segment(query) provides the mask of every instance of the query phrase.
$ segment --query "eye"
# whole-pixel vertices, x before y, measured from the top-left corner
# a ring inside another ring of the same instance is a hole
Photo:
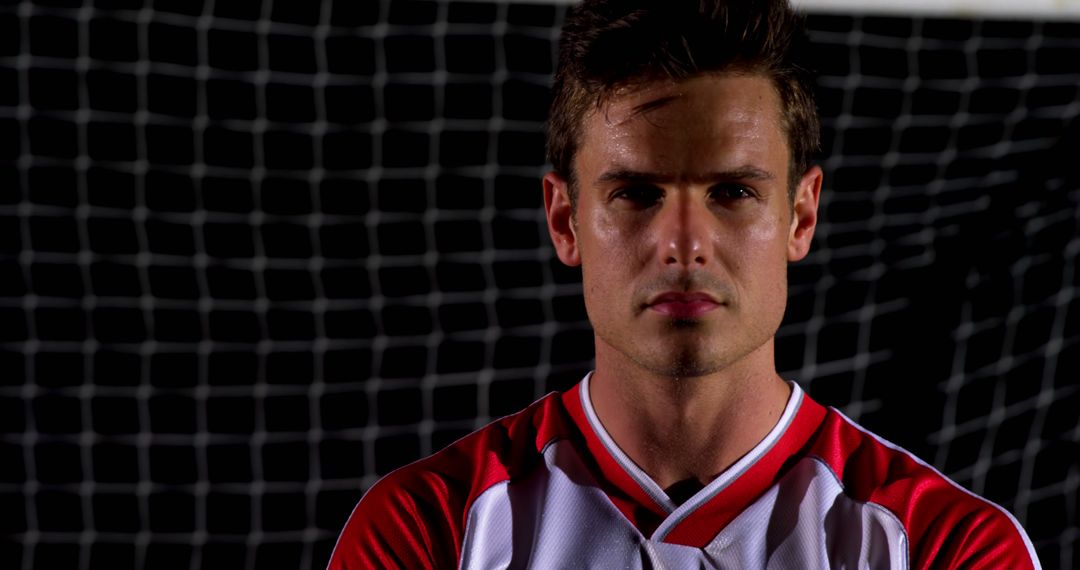
[[[738,184],[719,184],[709,189],[710,198],[720,201],[728,202],[742,200],[757,197],[756,193],[751,189],[745,186]]]
[[[617,190],[612,196],[612,200],[620,201],[637,208],[647,208],[661,201],[663,197],[663,191],[659,188],[649,185],[632,185]]]

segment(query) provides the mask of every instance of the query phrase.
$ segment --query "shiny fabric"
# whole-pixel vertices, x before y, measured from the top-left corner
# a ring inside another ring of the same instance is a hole
[[[588,376],[573,391],[548,395],[522,412],[497,421],[428,458],[394,472],[373,486],[355,509],[336,546],[329,568],[562,568],[827,568],[1039,568],[1030,540],[1006,511],[964,490],[910,454],[870,434],[834,410],[822,408],[793,384],[791,399],[775,428],[746,456],[679,506],[621,451],[596,419],[588,394]]]

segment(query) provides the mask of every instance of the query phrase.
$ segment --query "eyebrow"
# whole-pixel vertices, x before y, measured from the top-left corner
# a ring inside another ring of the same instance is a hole
[[[672,173],[636,171],[631,169],[619,167],[605,171],[596,180],[597,184],[617,182],[628,183],[666,183],[679,179],[687,180],[696,183],[712,183],[726,181],[744,180],[761,181],[771,180],[775,177],[769,172],[753,166],[747,165],[728,170],[712,172],[696,175],[679,175]]]

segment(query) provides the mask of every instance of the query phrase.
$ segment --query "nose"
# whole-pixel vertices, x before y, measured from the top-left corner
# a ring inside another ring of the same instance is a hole
[[[657,221],[659,233],[659,256],[665,266],[682,266],[687,269],[705,265],[709,258],[709,240],[711,213],[706,204],[700,202],[687,192],[675,191],[662,204]]]

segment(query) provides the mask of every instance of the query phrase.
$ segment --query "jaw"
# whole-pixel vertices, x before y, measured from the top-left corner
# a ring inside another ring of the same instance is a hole
[[[755,401],[777,385],[785,385],[775,371],[772,338],[758,347],[736,347],[742,350],[730,353],[718,350],[708,351],[691,343],[655,345],[656,351],[622,350],[596,335],[596,369],[592,386],[594,396],[608,399],[609,409],[618,409],[623,416],[628,413],[632,423],[650,426],[645,432],[690,425],[679,419],[709,418],[730,403]]]
[[[642,356],[640,364],[655,375],[673,378],[689,378],[705,376],[718,372],[729,364],[724,357],[723,352],[716,344],[709,341],[709,335],[703,334],[706,325],[696,320],[678,319],[670,322],[667,326],[668,330]]]
[[[700,319],[672,319],[660,324],[654,323],[637,329],[641,334],[626,339],[623,335],[610,335],[598,330],[595,335],[597,363],[598,370],[604,366],[615,366],[626,374],[672,379],[701,377],[720,373],[744,357],[748,350],[720,334],[716,330],[722,323],[704,321]]]

